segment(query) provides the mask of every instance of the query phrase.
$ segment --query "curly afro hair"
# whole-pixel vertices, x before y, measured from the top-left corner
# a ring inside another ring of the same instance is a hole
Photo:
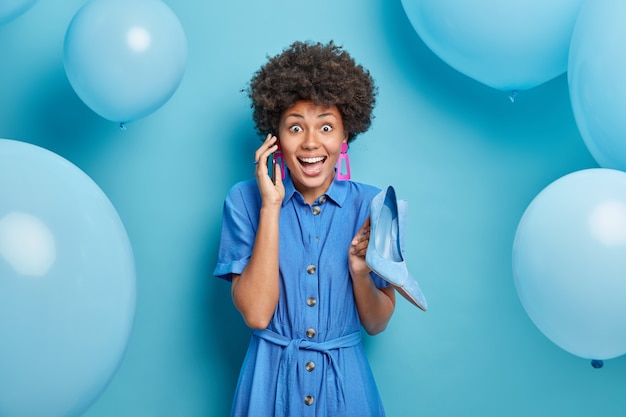
[[[262,136],[277,131],[282,112],[301,100],[312,100],[317,104],[327,106],[336,105],[343,118],[344,129],[348,132],[348,142],[352,141],[360,133],[367,131],[373,119],[373,110],[376,100],[377,89],[369,72],[355,61],[348,53],[332,41],[327,44],[296,41],[277,55],[268,59],[267,63],[255,72],[246,91],[252,102],[253,116],[257,132]]]

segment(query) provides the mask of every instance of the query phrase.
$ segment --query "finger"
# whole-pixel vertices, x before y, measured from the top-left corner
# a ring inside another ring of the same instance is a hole
[[[262,153],[266,148],[267,150],[269,140],[271,139],[271,134],[268,134],[261,144],[257,149],[255,153],[255,160],[256,160],[260,159],[258,158]]]
[[[370,226],[370,220],[368,216],[364,222],[360,230],[360,234],[362,237],[369,236]]]
[[[267,156],[272,152],[274,152],[277,148],[276,142],[277,138],[271,134],[268,134],[266,138],[260,147],[256,150],[254,160],[256,164],[260,164],[263,161],[267,160]]]
[[[273,145],[277,142],[277,137],[271,134],[268,134],[264,142],[264,145],[268,146],[266,147],[270,147]]]
[[[360,245],[356,245],[356,246],[351,247],[351,251],[350,251],[352,255],[360,257],[366,257],[367,247],[361,247]]]
[[[369,231],[361,230],[360,230],[351,242],[351,246],[354,248],[360,249],[364,247],[367,248],[369,241]]]

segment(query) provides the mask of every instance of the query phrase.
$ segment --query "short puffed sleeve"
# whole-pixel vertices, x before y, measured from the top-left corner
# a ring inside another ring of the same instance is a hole
[[[247,181],[234,185],[229,192],[224,202],[221,233],[217,263],[213,272],[214,276],[230,281],[232,280],[232,274],[241,274],[248,262],[251,256],[257,229],[260,205],[260,195],[255,181]]]

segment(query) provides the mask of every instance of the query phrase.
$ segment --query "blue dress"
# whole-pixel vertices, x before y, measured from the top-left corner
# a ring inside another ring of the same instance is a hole
[[[306,203],[287,175],[284,181],[285,195],[280,214],[280,244],[279,248],[280,298],[267,330],[253,332],[241,370],[231,413],[234,417],[305,416],[328,417],[351,416],[357,417],[384,416],[384,409],[360,338],[361,326],[354,298],[348,264],[348,252],[351,241],[369,214],[369,203],[380,190],[375,187],[350,181],[334,181],[326,193],[318,198],[312,206]],[[261,199],[256,181],[252,180],[239,183],[232,187],[225,200],[219,253],[214,275],[230,281],[233,274],[241,274],[250,258],[258,225]],[[376,287],[387,287],[387,282],[372,273]]]

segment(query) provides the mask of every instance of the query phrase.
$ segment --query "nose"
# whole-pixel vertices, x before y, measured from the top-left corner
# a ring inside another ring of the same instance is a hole
[[[303,149],[312,150],[310,149],[315,149],[319,147],[319,140],[318,140],[316,132],[311,130],[309,130],[305,132],[302,144]]]

